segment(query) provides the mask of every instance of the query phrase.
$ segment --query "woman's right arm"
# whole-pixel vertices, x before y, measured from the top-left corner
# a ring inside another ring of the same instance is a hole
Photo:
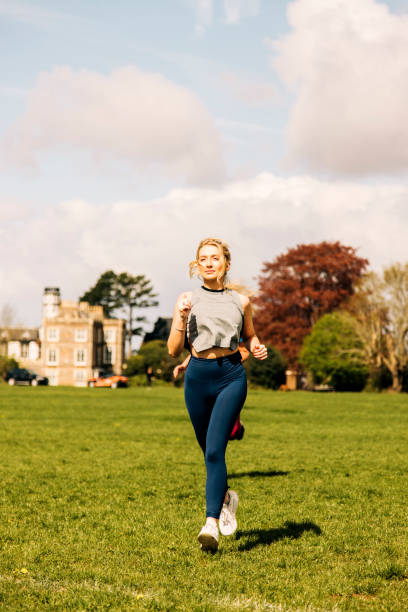
[[[191,292],[187,292],[180,295],[175,306],[173,319],[170,334],[168,340],[168,352],[173,357],[177,357],[182,351],[184,347],[185,337],[188,317],[191,307]]]

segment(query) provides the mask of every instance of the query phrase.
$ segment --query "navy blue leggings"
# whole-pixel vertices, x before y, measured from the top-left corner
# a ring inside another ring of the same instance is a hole
[[[197,440],[204,454],[207,473],[206,486],[206,495],[207,517],[219,518],[226,492],[228,488],[225,455],[227,445],[231,431],[245,401],[247,391],[246,374],[241,362],[240,352],[228,356],[214,359],[203,359],[192,356],[186,370],[184,387],[185,399],[190,418],[195,431]]]

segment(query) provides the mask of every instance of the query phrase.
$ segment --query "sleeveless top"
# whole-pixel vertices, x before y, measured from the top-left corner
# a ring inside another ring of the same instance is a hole
[[[238,348],[243,324],[244,312],[238,292],[227,289],[217,291],[200,287],[192,292],[191,301],[191,308],[187,324],[187,337],[197,353],[213,347],[227,348],[234,351]]]

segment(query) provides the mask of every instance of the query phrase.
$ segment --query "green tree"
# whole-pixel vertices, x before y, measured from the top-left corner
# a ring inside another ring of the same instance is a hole
[[[325,315],[315,323],[309,336],[305,338],[300,355],[300,363],[312,377],[314,383],[320,383],[331,384],[338,390],[360,390],[364,387],[368,374],[368,370],[365,364],[362,352],[363,348],[362,342],[356,334],[354,321],[349,314],[337,312]],[[347,379],[350,383],[347,389]]]
[[[0,376],[4,379],[7,372],[12,369],[19,366],[18,362],[13,358],[2,355],[0,357]]]
[[[384,270],[381,276],[373,272],[365,276],[348,306],[356,321],[355,331],[364,347],[366,363],[372,368],[379,368],[382,364],[388,369],[392,377],[392,387],[394,391],[401,391],[403,387],[404,372],[408,365],[408,264],[397,263]]]
[[[117,289],[117,275],[112,270],[108,270],[101,275],[93,287],[92,287],[82,295],[79,299],[80,302],[87,302],[91,305],[102,305],[105,317],[110,318],[112,317],[115,310],[121,306],[118,300]]]
[[[146,321],[146,317],[136,315],[138,310],[159,305],[155,299],[158,295],[154,293],[151,281],[141,274],[134,276],[124,272],[117,274],[110,269],[101,275],[93,287],[92,287],[79,298],[80,301],[85,301],[92,305],[100,305],[103,307],[104,315],[109,318],[122,312],[125,316],[127,320],[127,328],[126,332],[127,346],[127,356],[130,357],[132,352],[132,340],[133,336],[142,334],[143,328],[137,323],[142,323]]]
[[[372,371],[380,369],[383,363],[383,356],[385,349],[385,333],[388,319],[387,306],[383,295],[384,289],[383,281],[378,274],[369,271],[363,278],[356,287],[354,295],[345,306],[347,310],[352,316],[351,322],[354,326],[355,332],[361,343],[361,354],[362,358]]]
[[[126,311],[127,319],[127,339],[128,345],[127,356],[130,357],[132,350],[132,336],[141,334],[143,329],[140,325],[135,327],[136,323],[141,323],[146,321],[146,317],[142,316],[138,316],[134,313],[141,309],[157,306],[159,302],[154,299],[158,295],[154,293],[151,282],[143,275],[132,276],[125,272],[117,275],[116,290],[116,296],[121,309]]]
[[[383,355],[383,361],[390,371],[393,378],[393,390],[398,391],[402,391],[404,371],[408,364],[408,262],[404,265],[397,263],[385,269],[383,274],[384,284],[384,297],[386,302],[388,323],[386,326],[385,337],[386,350]]]
[[[263,360],[257,360],[251,357],[245,362],[245,367],[249,381],[257,385],[272,389],[278,389],[285,381],[285,373],[287,362],[278,349],[270,345],[267,345],[268,353],[267,359]]]

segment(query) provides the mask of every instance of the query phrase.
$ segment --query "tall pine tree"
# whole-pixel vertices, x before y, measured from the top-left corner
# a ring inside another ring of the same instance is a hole
[[[109,318],[113,316],[113,312],[120,307],[120,303],[118,302],[116,282],[117,284],[117,275],[112,270],[108,270],[101,275],[93,287],[92,287],[82,295],[79,299],[80,302],[87,302],[91,305],[99,305],[103,306],[103,310],[105,317]]]
[[[158,305],[151,281],[141,274],[133,276],[125,272],[117,274],[110,270],[103,273],[92,287],[80,297],[80,301],[86,301],[92,305],[102,305],[105,317],[111,317],[122,313],[126,316],[127,324],[126,334],[127,340],[127,356],[130,357],[132,350],[132,339],[134,335],[139,335],[143,332],[143,328],[139,324],[145,322],[147,318],[136,313],[141,309],[156,306]]]

